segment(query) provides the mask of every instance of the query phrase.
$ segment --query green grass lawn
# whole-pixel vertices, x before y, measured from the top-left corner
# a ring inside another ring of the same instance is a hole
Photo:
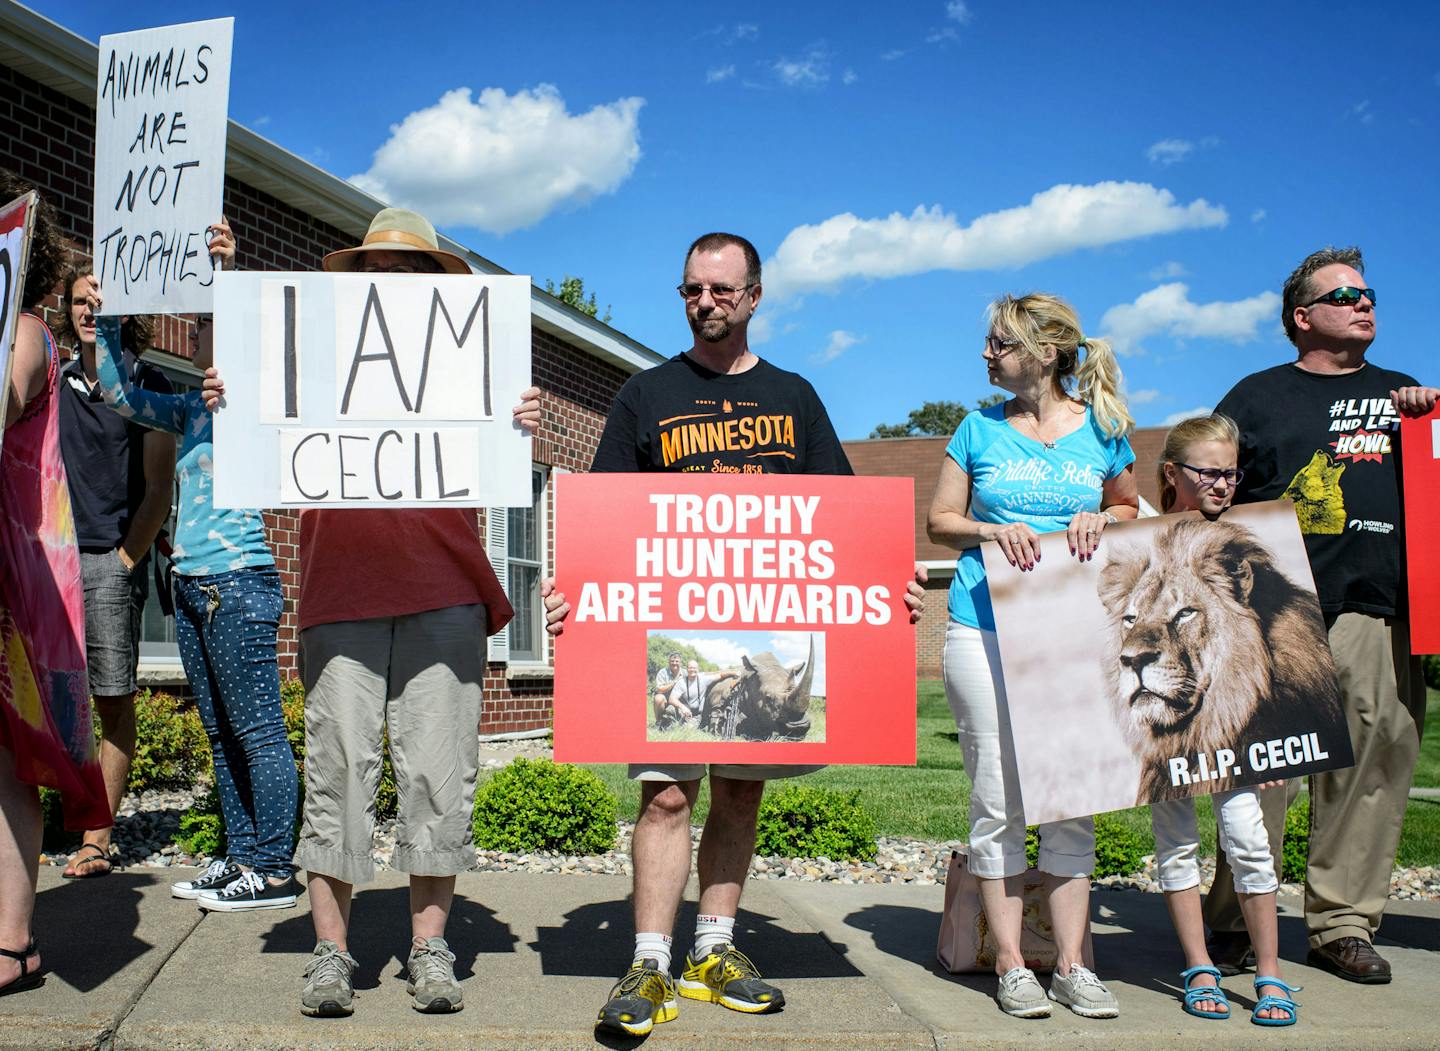
[[[969,780],[964,774],[954,723],[940,682],[920,682],[918,690],[918,728],[916,767],[834,766],[807,777],[806,784],[849,792],[859,789],[862,803],[875,816],[880,834],[935,840],[966,839]],[[1440,864],[1440,800],[1412,800],[1407,810],[1397,862],[1407,866]],[[1429,692],[1429,720],[1431,733],[1425,738],[1415,784],[1440,787],[1440,692]],[[633,821],[638,810],[639,788],[627,778],[624,765],[590,765],[618,798],[620,817]],[[1215,826],[1207,799],[1198,807],[1202,854],[1214,853]],[[1151,840],[1148,809],[1134,808],[1113,815]],[[708,807],[708,789],[703,786],[695,814],[696,823],[703,821]]]

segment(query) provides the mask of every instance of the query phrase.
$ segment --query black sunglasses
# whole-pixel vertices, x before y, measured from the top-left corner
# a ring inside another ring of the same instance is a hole
[[[1302,306],[1308,307],[1323,302],[1336,305],[1351,306],[1357,305],[1362,297],[1368,299],[1373,308],[1377,303],[1375,289],[1369,288],[1359,288],[1348,286],[1340,286]]]

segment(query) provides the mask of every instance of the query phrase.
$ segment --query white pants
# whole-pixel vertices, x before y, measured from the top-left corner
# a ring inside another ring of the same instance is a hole
[[[1269,845],[1258,794],[1252,786],[1214,794],[1211,798],[1217,824],[1217,839],[1231,866],[1235,890],[1239,893],[1256,894],[1278,890],[1275,865]],[[1151,804],[1151,820],[1156,843],[1156,853],[1159,881],[1164,891],[1179,891],[1198,886],[1200,881],[1197,856],[1199,840],[1194,799],[1174,799]]]
[[[996,634],[950,621],[947,630],[943,662],[947,698],[956,721],[965,769],[971,778],[969,870],[979,878],[1000,878],[1022,874],[1026,868],[1025,841],[1026,829]],[[1095,865],[1093,823],[1088,817],[1040,825],[1039,870],[1064,879],[1091,875]]]

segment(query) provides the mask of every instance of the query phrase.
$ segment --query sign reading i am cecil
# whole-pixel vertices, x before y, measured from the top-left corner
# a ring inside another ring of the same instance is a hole
[[[559,475],[556,480],[556,584],[573,606],[564,635],[556,642],[555,759],[568,762],[742,763],[797,765],[833,763],[914,765],[916,757],[916,637],[903,596],[914,572],[913,484],[910,479],[803,475],[638,474]]]
[[[1404,505],[1406,528],[1406,579],[1409,595],[1411,652],[1417,654],[1440,654],[1440,524],[1440,444],[1440,405],[1424,416],[1403,418],[1401,422],[1401,446],[1404,451],[1403,467]]]
[[[531,442],[510,416],[521,392],[531,384],[530,279],[517,276],[402,275],[227,272],[217,275],[215,295],[215,362],[227,391],[215,421],[215,502],[218,507],[325,507],[530,506]]]
[[[99,45],[94,203],[94,267],[104,292],[104,314],[210,312],[214,275],[208,251],[208,228],[222,217],[233,18],[220,19],[104,36]]]

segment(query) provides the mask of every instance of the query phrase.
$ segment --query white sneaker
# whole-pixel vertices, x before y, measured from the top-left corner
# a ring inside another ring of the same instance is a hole
[[[190,880],[176,881],[170,888],[172,897],[188,900],[197,899],[203,892],[220,890],[244,874],[239,866],[227,859],[217,859],[210,864],[200,876]]]
[[[1071,966],[1069,975],[1062,975],[1057,971],[1053,974],[1049,999],[1068,1007],[1075,1013],[1086,1018],[1114,1018],[1118,1016],[1118,1001],[1093,972],[1080,965],[1076,964]]]
[[[997,1001],[1005,1013],[1017,1018],[1031,1018],[1050,1017],[1051,1005],[1033,970],[1025,967],[1015,967],[1000,977]]]
[[[196,900],[200,909],[207,911],[230,912],[288,908],[295,907],[300,887],[293,876],[278,884],[271,884],[268,879],[256,872],[250,871],[244,873],[221,890],[202,892]]]

